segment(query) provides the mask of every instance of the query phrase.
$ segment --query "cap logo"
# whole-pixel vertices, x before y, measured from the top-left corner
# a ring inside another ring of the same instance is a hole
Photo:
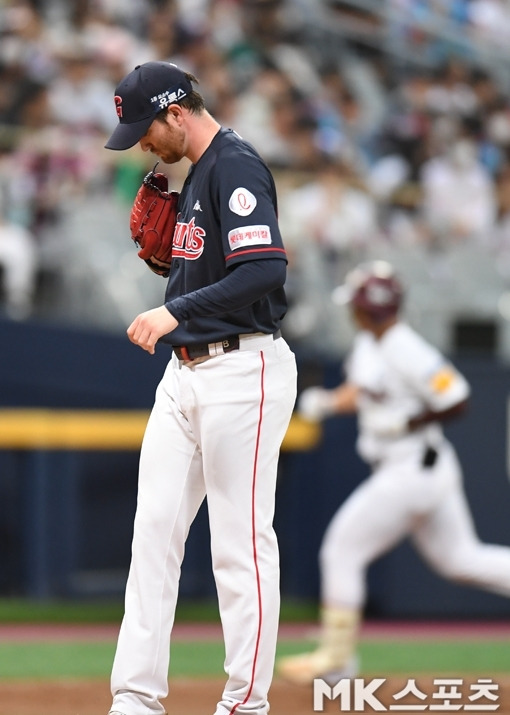
[[[163,109],[173,103],[177,102],[181,99],[186,96],[186,92],[183,89],[179,88],[173,91],[168,90],[162,93],[160,93],[150,98],[150,100],[153,105],[157,105],[159,109]]]
[[[119,118],[122,118],[123,114],[122,107],[122,102],[123,100],[121,96],[117,95],[114,98],[116,113]]]

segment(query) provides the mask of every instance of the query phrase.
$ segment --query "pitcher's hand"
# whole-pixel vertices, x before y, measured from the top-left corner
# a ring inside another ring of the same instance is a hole
[[[164,305],[157,308],[146,311],[137,316],[127,330],[127,334],[131,342],[139,346],[151,354],[155,353],[155,346],[160,337],[167,334],[172,331],[178,326],[178,322]]]

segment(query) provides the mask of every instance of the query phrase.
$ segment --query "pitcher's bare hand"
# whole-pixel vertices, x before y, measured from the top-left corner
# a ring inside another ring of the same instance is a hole
[[[139,346],[151,354],[155,353],[155,346],[159,338],[175,329],[178,326],[178,322],[164,305],[157,308],[146,311],[137,316],[127,330],[127,334],[131,342]]]

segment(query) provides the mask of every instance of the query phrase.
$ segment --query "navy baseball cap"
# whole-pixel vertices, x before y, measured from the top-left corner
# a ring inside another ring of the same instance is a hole
[[[146,133],[155,117],[159,112],[170,104],[177,103],[189,94],[193,88],[184,71],[172,63],[161,61],[153,61],[137,66],[116,86],[114,101],[119,123],[105,145],[105,148],[115,150],[125,150],[135,145]]]

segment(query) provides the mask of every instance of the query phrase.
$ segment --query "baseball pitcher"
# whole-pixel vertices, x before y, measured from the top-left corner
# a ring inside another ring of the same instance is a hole
[[[188,157],[192,164],[181,191],[170,191],[164,172],[150,171],[138,192],[131,215],[131,236],[149,269],[167,279],[164,304],[138,315],[128,329],[129,340],[152,355],[160,342],[171,346],[172,356],[157,391],[141,449],[137,506],[125,606],[111,678],[113,701],[110,715],[163,715],[168,686],[169,653],[182,561],[188,532],[202,502],[207,495],[212,560],[225,643],[226,686],[215,710],[216,715],[267,715],[268,693],[273,673],[279,612],[279,561],[276,537],[272,526],[279,449],[290,420],[296,394],[296,359],[279,331],[287,306],[284,288],[287,258],[278,226],[276,190],[271,173],[254,148],[230,129],[221,126],[205,109],[203,98],[193,87],[197,79],[169,62],[149,62],[136,67],[116,87],[115,102],[119,123],[105,147],[119,151],[138,145],[169,165]]]

